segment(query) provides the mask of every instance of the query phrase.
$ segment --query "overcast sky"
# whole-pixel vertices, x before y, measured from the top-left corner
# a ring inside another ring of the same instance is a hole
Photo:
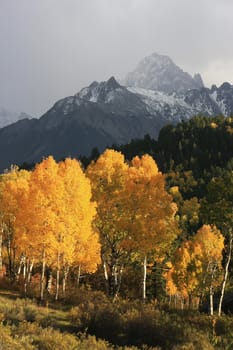
[[[106,80],[111,76],[124,77],[127,72],[132,71],[142,58],[154,52],[170,56],[177,65],[191,74],[200,72],[207,87],[214,83],[218,85],[225,81],[233,82],[233,0],[0,0],[0,105],[12,110],[23,111],[36,116],[41,115],[54,104],[56,100],[76,93],[83,87],[88,85],[94,80]]]

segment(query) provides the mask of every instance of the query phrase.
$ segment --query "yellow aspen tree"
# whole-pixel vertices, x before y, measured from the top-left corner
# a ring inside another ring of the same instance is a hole
[[[172,298],[172,297],[176,295],[178,292],[177,288],[174,282],[172,277],[174,270],[174,268],[171,262],[170,261],[166,263],[166,268],[164,273],[163,276],[165,278],[166,282],[166,292],[168,296],[169,294],[170,299],[170,303]]]
[[[197,286],[198,286],[198,282],[195,263],[195,258],[193,252],[193,245],[191,241],[184,241],[179,248],[175,251],[172,263],[173,267],[172,272],[172,278],[179,292],[179,294],[191,304],[191,299],[196,290]]]
[[[21,204],[22,209],[17,217],[16,226],[21,244],[21,248],[23,252],[26,251],[35,262],[41,264],[40,297],[42,301],[44,297],[45,277],[45,269],[47,264],[49,265],[53,264],[56,259],[56,255],[57,237],[63,229],[64,225],[58,218],[63,205],[63,184],[58,174],[58,165],[52,157],[48,157],[36,166],[30,177],[28,196]]]
[[[172,196],[165,191],[165,180],[163,174],[159,170],[153,158],[148,155],[140,157],[134,157],[128,169],[124,202],[125,220],[125,227],[130,233],[128,243],[135,251],[137,251],[143,260],[143,264],[142,299],[145,300],[146,296],[146,274],[147,258],[148,254],[153,253],[155,260],[160,261],[166,254],[175,238],[177,237],[179,230],[175,218],[175,214],[177,210],[176,204],[172,202]]]
[[[8,266],[8,270],[9,276],[13,278],[15,274],[15,260],[17,252],[17,239],[15,229],[15,221],[18,214],[21,209],[20,204],[21,200],[27,196],[29,179],[30,179],[30,173],[25,170],[20,170],[16,167],[12,167],[10,171],[1,175],[0,180],[0,233],[1,249],[3,244],[7,254]],[[2,258],[0,264],[0,269],[2,266]],[[0,255],[2,256],[2,250]]]
[[[157,257],[161,257],[171,242],[176,236],[178,232],[176,223],[174,217],[176,210],[176,206],[172,201],[172,197],[166,192],[164,187],[165,183],[163,175],[158,170],[157,166],[152,158],[148,156],[134,158],[130,167],[125,163],[122,153],[111,150],[107,150],[99,158],[96,162],[91,164],[87,170],[87,173],[91,180],[93,188],[93,194],[94,198],[97,202],[97,217],[96,224],[100,232],[102,247],[102,257],[105,276],[109,283],[110,295],[114,295],[117,291],[119,286],[118,281],[119,270],[122,271],[121,264],[127,261],[133,252],[144,257],[144,282],[146,274],[146,255],[153,251],[157,253]]]
[[[99,261],[99,250],[98,235],[93,231],[92,222],[95,215],[95,203],[91,202],[91,191],[90,182],[85,176],[79,164],[76,160],[66,159],[64,162],[56,163],[52,157],[49,157],[36,166],[35,170],[32,172],[30,181],[28,195],[22,204],[23,209],[17,217],[17,230],[20,232],[21,248],[27,251],[33,258],[38,263],[42,265],[40,288],[40,296],[42,300],[44,296],[45,274],[45,269],[46,265],[56,270],[56,286],[55,299],[59,298],[60,276],[62,270],[63,272],[63,291],[65,291],[65,284],[69,267],[73,264],[84,264],[87,271],[93,271],[96,267]],[[84,251],[82,255],[82,260],[78,255],[78,249]],[[85,251],[88,255],[85,261]]]
[[[62,221],[65,224],[62,239],[62,244],[60,245],[59,254],[61,254],[63,263],[63,292],[65,292],[66,281],[68,270],[71,265],[80,267],[84,272],[95,272],[100,261],[100,248],[99,237],[93,226],[93,220],[96,214],[96,203],[91,200],[92,195],[90,181],[85,175],[78,161],[67,158],[64,162],[59,162],[59,172],[64,184],[63,212]]]
[[[209,225],[203,225],[198,231],[196,235],[191,239],[182,243],[175,253],[174,256],[173,263],[174,269],[172,275],[174,281],[178,289],[184,296],[189,297],[190,305],[193,296],[200,298],[205,292],[209,291],[210,303],[210,314],[213,315],[213,298],[214,288],[220,285],[219,274],[222,269],[221,265],[222,257],[222,251],[224,247],[224,238],[216,227],[212,227]]]
[[[127,253],[124,247],[124,243],[126,239],[127,232],[122,227],[122,223],[121,222],[123,214],[122,203],[122,194],[125,190],[125,183],[127,174],[128,166],[125,161],[123,155],[119,152],[112,150],[106,150],[97,160],[96,162],[92,162],[89,166],[86,173],[91,181],[93,195],[93,199],[97,202],[97,218],[96,216],[95,224],[100,233],[102,264],[103,264],[104,274],[109,295],[114,296],[116,295],[119,289],[122,270],[122,267],[126,260]]]
[[[222,268],[221,261],[222,263],[222,252],[224,248],[224,238],[220,231],[214,226],[207,225],[203,225],[197,232],[193,239],[194,248],[194,252],[196,257],[196,265],[199,266],[199,279],[203,293],[207,289],[209,293],[210,307],[210,315],[213,315],[214,309],[213,299],[214,293],[214,288],[219,287],[221,280],[218,278],[221,276]]]
[[[221,290],[218,308],[218,315],[221,316],[222,310],[222,306],[226,287],[228,282],[229,274],[229,270],[232,258],[233,248],[233,217],[232,213],[233,195],[233,174],[231,170],[227,171],[224,171],[222,175],[218,177],[213,177],[209,183],[207,187],[207,193],[205,198],[201,202],[201,213],[202,221],[212,224],[216,225],[221,231],[225,238],[225,247],[224,272],[224,276],[222,282]]]

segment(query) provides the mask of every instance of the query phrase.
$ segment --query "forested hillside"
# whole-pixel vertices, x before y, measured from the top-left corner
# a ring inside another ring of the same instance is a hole
[[[162,349],[182,349],[174,346],[194,344],[194,339],[185,339],[185,334],[180,334],[181,339],[165,337],[174,316],[185,312],[192,318],[195,311],[199,326],[203,319],[199,311],[211,316],[211,327],[207,329],[208,339],[200,338],[204,345],[192,345],[205,349],[225,349],[225,330],[219,338],[215,319],[221,320],[222,315],[232,311],[231,302],[233,295],[231,264],[233,236],[232,232],[233,220],[233,175],[232,171],[233,119],[218,117],[213,118],[195,117],[189,121],[162,128],[157,142],[146,135],[143,140],[132,140],[129,144],[107,150],[101,155],[94,149],[90,158],[83,158],[81,162],[68,158],[57,163],[50,155],[30,170],[14,167],[0,176],[0,288],[16,289],[25,297],[32,297],[41,305],[55,301],[78,307],[71,318],[77,330],[89,329],[91,333],[117,344],[158,346]],[[139,318],[140,311],[149,324],[153,321],[148,335],[143,331]],[[115,319],[115,328],[107,327],[110,320]],[[7,315],[3,309],[3,319],[7,319]],[[194,332],[202,332],[198,327]]]

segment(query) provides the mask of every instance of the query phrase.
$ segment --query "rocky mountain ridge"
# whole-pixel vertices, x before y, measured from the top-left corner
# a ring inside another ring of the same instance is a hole
[[[161,128],[168,123],[175,124],[180,121],[189,119],[195,115],[201,115],[212,116],[220,114],[228,116],[233,114],[233,85],[224,82],[220,87],[214,86],[210,89],[203,87],[191,89],[182,88],[176,92],[166,92],[162,90],[147,89],[137,86],[132,87],[120,85],[113,76],[105,82],[94,82],[81,90],[73,96],[67,97],[56,102],[52,108],[39,119],[24,119],[6,127],[0,129],[0,147],[1,151],[0,164],[0,170],[7,168],[12,164],[20,164],[24,162],[38,162],[44,157],[52,154],[57,160],[68,156],[75,157],[82,155],[89,155],[93,147],[98,147],[100,151],[113,144],[120,144],[129,142],[133,138],[142,138],[146,133],[156,139]],[[195,84],[203,85],[201,78],[197,76],[190,81]],[[170,59],[167,64],[171,66]]]

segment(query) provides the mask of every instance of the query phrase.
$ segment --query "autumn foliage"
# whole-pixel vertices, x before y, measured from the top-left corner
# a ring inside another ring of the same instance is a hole
[[[69,277],[73,284],[79,285],[82,273],[92,274],[98,270],[104,277],[107,292],[114,300],[121,291],[123,277],[125,286],[131,282],[127,279],[134,266],[141,269],[141,276],[138,281],[138,289],[142,289],[142,299],[146,298],[147,275],[151,274],[155,265],[160,267],[160,279],[166,282],[165,288],[167,295],[189,299],[195,297],[201,298],[206,292],[213,296],[213,291],[220,286],[222,278],[222,251],[224,247],[224,238],[215,226],[203,225],[192,238],[186,239],[188,227],[198,223],[198,211],[200,206],[196,198],[184,201],[178,212],[178,205],[173,202],[174,197],[180,206],[182,199],[178,186],[171,188],[170,193],[166,189],[165,178],[150,155],[135,157],[128,163],[120,152],[107,149],[97,160],[92,162],[84,173],[78,161],[69,158],[57,163],[51,156],[45,159],[31,171],[21,170],[14,168],[0,176],[0,217],[1,231],[0,268],[5,264],[8,276],[13,280],[23,280],[25,294],[30,285],[34,271],[40,272],[39,282],[40,298],[44,298],[45,291],[54,295],[56,299],[65,294]]]
[[[8,239],[7,250],[10,244],[11,250],[7,255],[11,258],[14,250],[14,264],[23,262],[24,268],[24,278],[30,280],[25,271],[29,272],[33,264],[42,264],[41,283],[41,298],[43,298],[45,283],[45,267],[56,270],[58,279],[61,270],[65,278],[69,268],[81,266],[84,271],[89,272],[95,271],[100,260],[100,246],[97,233],[93,227],[92,222],[96,212],[96,205],[91,199],[91,187],[77,160],[66,159],[64,162],[56,163],[53,157],[49,157],[36,166],[35,170],[29,173],[15,169],[11,172],[2,175],[1,182],[2,189],[1,212],[1,222],[3,230],[3,239]],[[12,275],[17,271],[11,271]]]

